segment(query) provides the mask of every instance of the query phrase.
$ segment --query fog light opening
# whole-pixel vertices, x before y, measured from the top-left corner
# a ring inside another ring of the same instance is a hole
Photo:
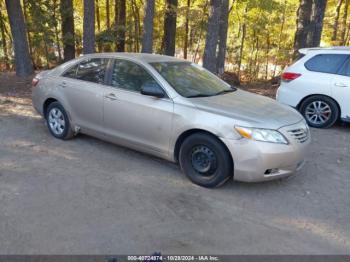
[[[277,168],[272,168],[274,169],[269,169],[265,171],[265,175],[270,175],[275,174],[279,172],[279,169]]]

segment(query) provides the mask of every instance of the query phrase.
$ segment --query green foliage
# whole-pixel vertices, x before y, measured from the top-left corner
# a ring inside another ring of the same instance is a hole
[[[25,0],[24,3],[23,8],[27,25],[28,36],[32,59],[34,63],[37,67],[50,67],[50,63],[54,63],[57,62],[55,40],[55,32],[54,28],[58,26],[58,20],[53,18],[53,13],[55,14],[54,17],[57,18],[58,6],[53,1],[47,0],[38,1],[34,0]]]
[[[242,76],[250,80],[258,78],[269,78],[278,74],[284,67],[290,63],[293,50],[294,37],[296,26],[296,18],[299,0],[230,0],[229,29],[227,43],[227,54],[226,69],[230,71],[242,72]],[[61,19],[59,9],[60,0],[22,0],[27,27],[32,59],[38,67],[51,67],[59,63],[62,56],[63,41],[75,42],[78,55],[82,48],[83,18],[83,0],[74,0],[75,39],[71,35],[62,40],[61,29]],[[209,0],[191,0],[188,15],[189,32],[186,36],[187,0],[179,0],[177,12],[176,56],[183,56],[185,38],[188,37],[188,59],[199,63],[203,54],[208,16]],[[125,30],[126,34],[126,51],[138,53],[141,48],[141,42],[145,0],[127,0],[127,13]],[[96,46],[98,51],[115,51],[116,36],[116,26],[114,22],[115,0],[110,0],[110,16],[111,28],[107,28],[106,0],[98,0],[100,26],[100,30],[96,29]],[[154,24],[154,51],[161,54],[163,47],[165,0],[156,0]],[[0,35],[0,57],[6,57],[9,62],[13,53],[10,33],[4,0],[0,0],[0,24],[4,24],[5,39]],[[324,21],[324,26],[321,45],[339,44],[340,39],[332,40],[335,11],[337,0],[329,0]],[[350,24],[343,5],[340,10],[339,28],[345,30],[345,44],[349,44],[350,36]],[[5,43],[8,50],[4,52],[3,43]]]

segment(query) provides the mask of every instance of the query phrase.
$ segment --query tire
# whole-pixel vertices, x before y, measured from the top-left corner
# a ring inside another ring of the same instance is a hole
[[[213,136],[203,133],[197,133],[192,135],[191,135],[184,140],[181,146],[179,154],[179,161],[181,169],[190,180],[197,185],[209,188],[219,187],[224,184],[227,180],[233,176],[233,162],[229,152],[222,142]]]
[[[47,107],[46,114],[46,120],[47,126],[51,134],[55,137],[59,139],[66,140],[71,139],[74,135],[68,116],[65,110],[62,105],[58,102],[53,102]]]
[[[339,110],[338,106],[334,100],[328,97],[320,95],[316,95],[310,97],[303,101],[300,107],[300,111],[306,120],[309,126],[317,128],[328,128],[334,125],[339,118]]]

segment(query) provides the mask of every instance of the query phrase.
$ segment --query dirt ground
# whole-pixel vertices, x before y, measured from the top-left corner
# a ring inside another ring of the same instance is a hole
[[[1,74],[0,79],[0,254],[150,254],[156,251],[175,254],[207,253],[218,254],[350,254],[350,157],[350,125],[340,125],[328,130],[312,130],[312,141],[304,170],[289,178],[272,182],[252,184],[231,182],[221,188],[213,190],[201,188],[189,182],[176,165],[165,161],[89,137],[81,135],[70,141],[60,141],[50,136],[41,118],[32,111],[30,96],[30,79],[20,79],[8,74]],[[264,94],[256,85],[251,90]]]

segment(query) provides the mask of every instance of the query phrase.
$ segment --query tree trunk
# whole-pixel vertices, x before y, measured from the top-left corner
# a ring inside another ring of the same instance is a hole
[[[140,34],[140,21],[139,8],[135,0],[131,0],[132,11],[134,20],[134,52],[139,52],[139,46],[140,38],[139,40]]]
[[[200,43],[202,39],[203,33],[203,29],[201,26],[198,39],[194,55],[192,61],[196,63],[198,62],[197,60],[197,56],[199,52]]]
[[[19,76],[30,76],[33,72],[33,66],[30,57],[26,35],[26,29],[24,19],[20,2],[20,0],[6,0],[6,6],[10,24],[13,39],[15,58],[15,62],[16,74]]]
[[[72,0],[61,0],[60,6],[62,33],[63,43],[64,61],[67,61],[75,58],[75,42],[74,23],[73,8],[73,4]]]
[[[143,24],[142,46],[142,53],[152,53],[153,51],[153,34],[154,22],[154,18],[155,0],[147,0],[145,3],[145,8],[144,6],[145,14]]]
[[[344,13],[343,13],[341,29],[340,34],[340,41],[341,39],[340,45],[345,45],[346,43],[346,34],[347,24],[348,12],[350,1],[350,0],[346,0],[344,8]]]
[[[247,67],[249,75],[250,80],[251,80],[252,72],[253,62],[253,58],[256,48],[255,42],[256,36],[257,38],[256,34],[256,30],[254,29],[253,28],[253,33],[252,40],[254,40],[252,43],[252,48],[250,54],[249,52],[249,56],[248,67]]]
[[[307,39],[307,46],[310,47],[318,47],[320,44],[323,28],[323,23],[327,2],[327,0],[314,0],[310,26],[310,28]]]
[[[246,32],[246,18],[248,10],[248,5],[246,5],[243,16],[242,26],[239,27],[238,38],[241,34],[242,35],[241,38],[240,48],[239,55],[238,70],[237,74],[239,80],[240,79],[240,75],[241,67],[243,59],[243,54],[245,42]]]
[[[58,24],[57,9],[58,5],[57,4],[57,0],[53,0],[53,11],[54,27],[55,41],[56,41],[58,56],[59,62],[63,61],[62,60],[61,47],[59,35]]]
[[[298,49],[303,48],[307,47],[307,39],[311,20],[312,8],[312,1],[310,0],[300,0],[300,3],[297,14],[297,29],[295,34],[294,47],[294,56],[295,58],[298,54]]]
[[[242,33],[240,49],[239,60],[238,67],[238,71],[237,73],[239,79],[240,77],[241,66],[243,58],[243,53],[245,41],[246,31],[246,23],[244,22],[242,26]]]
[[[110,0],[106,0],[106,24],[108,31],[110,28]]]
[[[100,32],[101,32],[101,21],[100,14],[99,1],[97,0],[95,0],[95,7],[96,15],[97,31]]]
[[[163,41],[164,45],[164,54],[166,55],[173,56],[175,55],[176,33],[177,11],[178,4],[178,0],[166,0],[166,7],[164,23],[164,37]]]
[[[187,0],[186,14],[185,25],[185,30],[184,47],[184,59],[187,59],[188,51],[188,42],[189,26],[189,15],[191,3],[191,0]]]
[[[83,53],[85,54],[94,53],[95,51],[95,11],[94,0],[84,0],[84,9],[83,30]]]
[[[256,37],[256,51],[254,61],[255,66],[256,64],[255,68],[252,81],[253,80],[257,79],[259,75],[260,66],[258,61],[259,59],[259,50],[260,52],[259,47],[260,49],[259,43],[259,39],[257,35]]]
[[[137,31],[136,29],[137,36],[137,40],[136,45],[137,43],[137,50],[135,51],[140,52],[140,48],[141,40],[140,40],[142,36],[141,30],[141,26],[140,11],[140,7],[138,6],[136,0],[135,3],[136,18],[137,22]]]
[[[333,29],[333,33],[331,39],[332,41],[336,41],[337,39],[338,29],[340,13],[341,7],[343,3],[343,0],[338,0],[337,7],[336,5],[336,10],[334,20]]]
[[[100,11],[99,0],[95,0],[95,6],[96,16],[97,30],[99,34],[101,31],[101,20]],[[97,44],[98,52],[102,52],[102,42],[100,41],[99,40]]]
[[[221,13],[220,18],[219,39],[219,47],[217,59],[217,70],[219,75],[223,74],[225,69],[225,60],[226,56],[227,38],[228,27],[229,9],[229,0],[222,0]]]
[[[4,58],[5,68],[8,69],[9,69],[9,63],[8,50],[6,38],[6,32],[4,16],[3,17],[2,13],[0,9],[0,31],[2,42],[1,40],[3,52],[4,54]],[[0,4],[0,8],[2,8],[1,3]]]
[[[270,42],[270,37],[269,33],[267,33],[266,40],[267,44],[265,52],[266,63],[265,72],[265,80],[267,80],[269,75],[269,58]]]
[[[116,18],[115,22],[116,30],[116,48],[117,52],[125,52],[125,45],[126,25],[126,0],[116,0],[115,3]]]
[[[49,69],[50,65],[50,64],[49,60],[50,61],[48,48],[47,44],[47,40],[45,38],[44,43],[44,47],[46,62],[46,69]]]
[[[117,31],[117,27],[119,22],[118,19],[119,19],[118,17],[119,1],[120,0],[115,0],[114,3],[114,29],[115,33]],[[112,25],[113,27],[113,24]]]
[[[280,53],[280,51],[282,43],[282,38],[284,30],[284,28],[286,20],[287,2],[287,0],[284,0],[284,7],[283,9],[282,20],[279,34],[279,38],[277,48],[277,53]],[[271,77],[275,77],[276,76],[277,64],[277,55],[274,60],[274,65],[273,76]]]
[[[201,26],[200,27],[200,32],[199,30],[198,40],[197,40],[195,52],[193,56],[192,61],[196,63],[198,62],[197,60],[197,56],[199,52],[200,42],[201,44],[203,33],[203,26]],[[208,1],[205,1],[204,5],[203,6],[202,13],[205,14],[207,13]],[[200,24],[201,25],[204,23],[205,18],[204,14],[201,19]]]
[[[30,32],[31,32],[31,28],[30,27],[26,26],[27,41],[28,41],[29,54],[33,65],[34,71],[37,67],[37,65],[36,65],[33,53],[34,53],[32,44],[32,40]],[[23,0],[23,10],[24,20],[27,26],[30,23],[27,22],[29,21],[28,16],[28,12],[27,8],[29,8],[28,0]]]
[[[213,73],[217,73],[217,58],[216,54],[218,43],[220,22],[220,18],[221,0],[210,0],[210,11],[208,21],[207,33],[204,53],[203,58],[203,67],[207,69]]]
[[[346,33],[345,42],[345,46],[349,46],[350,38],[350,29],[349,27]]]

